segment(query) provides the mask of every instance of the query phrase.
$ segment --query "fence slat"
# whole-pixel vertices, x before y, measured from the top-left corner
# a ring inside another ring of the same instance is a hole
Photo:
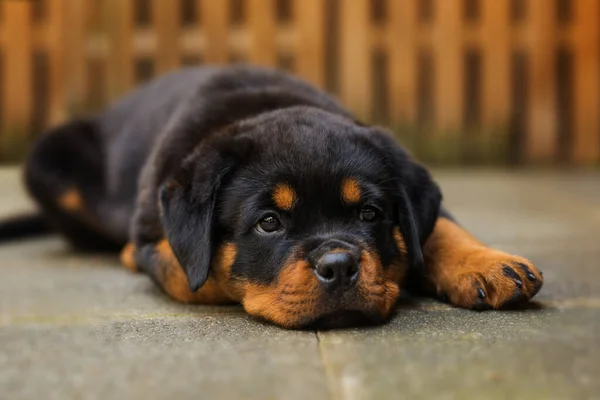
[[[184,55],[187,62],[200,60],[213,64],[225,64],[236,59],[266,66],[295,66],[291,69],[322,88],[327,83],[361,119],[390,117],[391,123],[427,123],[434,131],[459,134],[465,127],[474,133],[497,133],[496,127],[511,127],[513,151],[529,162],[551,162],[560,159],[577,164],[592,164],[600,161],[600,1],[596,0],[571,0],[572,13],[559,21],[554,0],[528,0],[525,12],[511,13],[514,0],[479,0],[479,10],[467,16],[466,0],[353,0],[289,0],[293,7],[290,15],[278,0],[195,0],[197,18],[182,20],[181,0],[150,0],[152,15],[143,27],[134,26],[134,0],[44,0],[45,15],[37,21],[32,20],[33,1],[0,1],[3,17],[0,23],[0,50],[2,54],[0,102],[1,129],[31,129],[32,117],[54,125],[96,97],[98,104],[117,98],[133,86],[135,76],[163,73],[179,66]],[[31,93],[39,82],[41,94]],[[45,77],[47,60],[49,77]]]
[[[294,14],[296,18],[298,34],[298,40],[296,48],[299,57],[297,57],[297,70],[300,75],[314,84],[320,87],[324,87],[325,69],[325,47],[324,28],[325,4],[323,0],[294,0]]]
[[[216,64],[224,64],[228,59],[229,51],[228,47],[229,17],[229,1],[202,0],[200,4],[201,14],[201,24],[204,34],[206,44],[204,58],[206,62]]]
[[[464,85],[463,66],[462,30],[463,0],[441,0],[433,3],[436,7],[434,12],[435,28],[435,78],[436,98],[435,111],[436,115],[435,122],[440,133],[458,132],[462,125],[463,107],[462,95]]]
[[[4,51],[4,25],[3,21],[6,17],[6,11],[5,6],[6,2],[0,2],[0,136],[3,132],[4,127],[8,125],[6,116],[6,112],[4,104],[5,100],[4,92],[5,94],[4,83],[6,81],[4,63],[4,59],[5,55],[3,49]]]
[[[417,13],[417,0],[388,0],[387,7],[389,11],[388,36],[390,92],[390,110],[388,114],[392,117],[394,123],[408,122],[413,124],[416,120],[416,105],[417,99],[416,86],[417,76],[416,72],[417,60],[417,23],[416,19]]]
[[[3,50],[4,70],[4,85],[3,92],[4,98],[2,102],[5,108],[3,115],[6,120],[2,122],[5,129],[29,129],[33,102],[32,93],[32,33],[30,19],[32,6],[30,2],[10,1],[4,4],[4,16],[3,20],[5,37],[6,37]],[[8,40],[8,38],[14,38],[19,40]]]
[[[158,74],[165,73],[178,67],[180,63],[180,50],[179,46],[180,28],[179,19],[181,1],[175,1],[153,0],[152,7],[155,32],[157,43],[157,51],[155,58]]]
[[[547,0],[530,0],[527,27],[529,63],[530,67],[528,95],[530,103],[529,107],[530,113],[528,120],[527,135],[525,142],[525,157],[531,161],[544,162],[553,160],[556,156],[557,151],[556,147],[557,139],[556,108],[555,62],[555,46],[556,18],[554,7],[550,7]]]
[[[600,3],[596,0],[576,0],[574,4],[575,44],[574,88],[575,92],[574,105],[574,135],[572,145],[572,161],[579,164],[590,164],[598,161],[600,157],[600,74],[599,70],[600,60]]]
[[[62,36],[65,51],[64,58],[63,73],[65,96],[65,107],[69,110],[73,108],[80,108],[84,104],[86,97],[86,42],[88,38],[88,2],[77,0],[66,0],[62,9],[64,13],[64,22]]]
[[[0,49],[3,49],[5,37],[3,20],[6,18],[6,14],[5,5],[8,2],[2,1],[0,1]]]
[[[277,62],[276,32],[275,9],[275,0],[247,0],[247,5],[248,19],[251,37],[250,60],[253,63],[258,65],[274,67]]]
[[[510,65],[511,61],[510,40],[510,0],[482,1],[482,19],[481,23],[482,31],[483,62],[482,121],[485,126],[496,127],[508,123],[510,115]]]
[[[368,117],[368,111],[372,100],[370,35],[369,0],[338,0],[339,4],[340,26],[339,40],[340,44],[340,96],[343,103],[363,118]]]
[[[108,95],[110,100],[114,100],[131,88],[133,85],[133,58],[132,54],[133,14],[133,0],[104,0],[104,25],[107,30],[110,51],[107,60],[107,67]]]
[[[66,49],[64,37],[67,32],[65,28],[65,10],[68,5],[66,0],[53,0],[48,2],[47,31],[48,43],[47,54],[49,62],[49,89],[48,103],[49,101],[48,122],[49,125],[55,125],[64,121],[66,117],[67,106],[66,97],[66,77],[64,67],[65,63]],[[74,31],[70,30],[70,35],[83,36],[83,31]]]

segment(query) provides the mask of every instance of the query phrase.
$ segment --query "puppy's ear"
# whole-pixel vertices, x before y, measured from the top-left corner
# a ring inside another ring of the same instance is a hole
[[[221,140],[220,142],[200,145],[165,182],[160,189],[161,217],[166,237],[174,253],[186,275],[192,292],[199,290],[208,278],[209,270],[213,253],[217,245],[215,241],[216,207],[217,196],[224,181],[239,159],[229,149],[236,145],[233,140]],[[245,143],[237,143],[238,150],[243,151]]]
[[[373,137],[380,149],[384,154],[392,179],[393,185],[392,190],[396,207],[396,220],[399,225],[407,246],[412,265],[417,268],[423,268],[423,259],[422,248],[433,229],[439,214],[442,198],[441,192],[426,169],[412,158],[408,152],[401,147],[391,134],[380,128],[372,128]]]

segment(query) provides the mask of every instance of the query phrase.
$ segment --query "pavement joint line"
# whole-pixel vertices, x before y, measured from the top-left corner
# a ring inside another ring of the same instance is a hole
[[[225,309],[221,310],[217,309],[213,312],[207,311],[194,312],[146,313],[135,314],[131,313],[107,313],[76,315],[72,314],[52,315],[23,314],[19,315],[0,315],[0,327],[7,326],[35,324],[56,325],[76,325],[109,320],[141,320],[161,318],[179,318],[183,319],[190,318],[233,316],[248,316],[238,308],[229,310]],[[576,308],[593,309],[600,309],[600,297],[577,297],[552,300],[532,301],[541,306],[540,310],[572,309]],[[398,307],[398,312],[407,311],[423,311],[430,312],[463,310],[460,308],[441,303],[431,303]],[[322,350],[319,332],[315,332],[320,345],[320,349]]]
[[[148,320],[162,318],[182,319],[214,317],[246,317],[247,315],[239,310],[215,310],[215,312],[167,313],[153,313],[139,314],[117,313],[74,315],[31,315],[0,315],[0,327],[32,325],[68,326],[87,325],[100,321],[104,322],[126,320]],[[546,300],[535,302],[543,307],[539,311],[548,310],[589,309],[600,309],[600,298],[592,297],[581,297],[556,300]],[[414,310],[427,312],[454,311],[463,309],[444,304],[426,304],[416,306],[400,307],[398,312]],[[316,332],[320,352],[326,372],[328,368],[326,353],[321,340],[320,333]],[[336,399],[340,398],[338,392],[338,397],[332,397]]]
[[[326,350],[323,342],[321,336],[320,332],[316,331],[315,334],[319,351],[320,358],[325,374],[328,389],[330,396],[331,400],[343,400],[339,388],[332,366],[328,359]]]

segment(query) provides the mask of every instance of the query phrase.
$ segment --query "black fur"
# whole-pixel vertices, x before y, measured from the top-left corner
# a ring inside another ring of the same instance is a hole
[[[39,214],[27,214],[18,216],[11,217],[0,222],[0,241],[6,241],[15,240],[26,237],[41,236],[53,232],[43,215]]]
[[[381,151],[387,155],[388,168],[392,171],[394,183],[394,193],[396,208],[396,217],[403,235],[407,243],[413,267],[421,270],[424,264],[422,251],[422,247],[432,231],[439,214],[442,197],[441,192],[438,187],[432,180],[426,169],[411,158],[409,154],[386,132],[378,129],[375,133],[375,139],[378,143]]]
[[[418,269],[423,262],[421,248],[432,230],[440,209],[441,193],[425,169],[413,161],[386,131],[359,123],[332,98],[302,81],[284,73],[258,68],[240,66],[225,68],[194,68],[167,75],[134,92],[98,116],[64,125],[45,135],[35,147],[26,163],[26,185],[42,211],[75,246],[83,248],[121,247],[128,241],[133,242],[141,255],[150,253],[158,241],[166,237],[187,276],[192,291],[199,289],[210,275],[211,261],[218,244],[234,240],[239,252],[230,274],[253,282],[272,283],[293,248],[308,254],[325,241],[336,240],[375,248],[385,269],[401,256],[392,236],[392,228],[398,225],[405,239],[413,268]],[[254,230],[258,220],[269,210],[273,211],[272,187],[279,182],[289,183],[298,193],[299,200],[292,213],[278,212],[286,234],[260,235]],[[93,224],[61,209],[55,204],[58,195],[72,186],[80,191]],[[340,186],[346,177],[353,177],[360,183],[362,195],[360,204],[345,205],[340,198]],[[359,217],[362,204],[370,204],[381,211],[376,222],[363,222]]]
[[[26,162],[25,169],[25,185],[31,195],[36,201],[52,227],[61,233],[76,247],[85,250],[115,250],[121,247],[124,240],[111,232],[110,228],[99,223],[92,226],[61,209],[57,204],[57,198],[66,191],[75,187],[84,199],[91,215],[95,215],[99,221],[106,194],[105,167],[106,158],[103,149],[103,138],[94,120],[80,120],[68,123],[45,134],[34,146]]]

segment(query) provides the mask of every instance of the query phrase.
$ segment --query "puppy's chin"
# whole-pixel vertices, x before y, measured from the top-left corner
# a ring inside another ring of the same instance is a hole
[[[311,330],[326,330],[344,328],[350,328],[371,325],[377,325],[385,322],[392,315],[392,310],[388,309],[380,309],[374,308],[372,304],[364,304],[362,306],[355,302],[349,303],[344,305],[337,301],[333,303],[325,301],[322,303],[313,303],[313,307],[303,309],[291,310],[282,304],[271,303],[268,308],[258,309],[253,309],[248,307],[248,302],[242,302],[249,314],[260,320],[271,323],[286,329]]]
[[[262,321],[273,324],[286,329],[301,330],[327,330],[368,326],[378,325],[383,323],[389,318],[386,316],[378,315],[364,311],[356,310],[346,310],[340,309],[340,310],[329,312],[313,317],[301,317],[296,319],[288,317],[287,319],[278,320],[271,318],[267,313],[257,314],[250,314],[255,318]]]
[[[348,328],[380,324],[384,322],[385,318],[357,310],[341,310],[326,314],[307,324],[301,328],[306,329],[328,330],[333,329]]]

